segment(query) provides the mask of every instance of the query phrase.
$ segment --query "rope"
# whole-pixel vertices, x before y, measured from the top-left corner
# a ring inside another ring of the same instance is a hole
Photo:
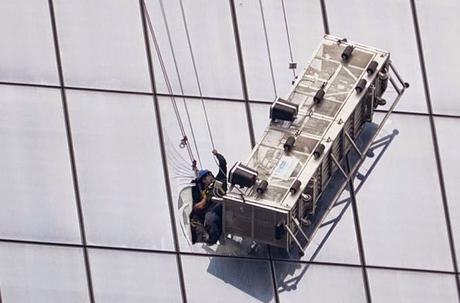
[[[166,31],[170,49],[171,50],[172,58],[174,63],[175,69],[178,79],[180,90],[182,95],[185,95],[181,78],[177,62],[173,45],[171,37],[170,29],[168,23],[164,7],[163,0],[159,0],[162,15],[165,26]],[[195,135],[192,124],[189,111],[185,97],[183,97],[183,102],[187,116],[188,123],[190,128],[193,141],[198,160],[200,166],[201,168],[202,164]]]
[[[192,46],[191,40],[187,24],[183,2],[182,0],[179,0],[183,22],[188,44],[195,75],[197,85],[201,101],[202,108],[204,113],[207,127],[211,143],[213,149],[215,149],[215,146],[208,117],[206,108],[204,102],[202,91],[199,79],[197,68],[193,51]]]
[[[154,29],[149,15],[148,10],[144,1],[141,2],[144,7],[145,16],[147,20],[149,29],[159,61],[160,65],[163,75],[168,91],[171,96],[171,98],[176,117],[182,136],[181,145],[186,146],[191,162],[195,161],[190,145],[189,146],[184,126],[181,119],[180,114],[172,89],[167,73],[158,43]]]

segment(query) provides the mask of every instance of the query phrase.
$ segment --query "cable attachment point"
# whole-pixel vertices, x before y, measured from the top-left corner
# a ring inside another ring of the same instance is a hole
[[[181,140],[179,146],[181,149],[185,148],[188,143],[188,139],[187,136],[184,136]]]
[[[344,41],[345,43],[348,42],[347,38],[341,38],[343,39],[338,39],[337,42],[338,45],[342,44]]]

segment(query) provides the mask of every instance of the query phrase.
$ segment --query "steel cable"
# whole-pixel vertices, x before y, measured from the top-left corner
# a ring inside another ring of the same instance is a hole
[[[188,143],[188,139],[185,130],[180,114],[172,89],[164,62],[161,53],[156,36],[151,20],[148,10],[144,1],[142,1],[144,8],[145,15],[149,29],[157,55],[158,59],[168,91],[171,96],[171,98],[176,117],[182,136],[181,145],[184,145],[187,149],[190,159],[193,163],[195,160],[191,147]]]

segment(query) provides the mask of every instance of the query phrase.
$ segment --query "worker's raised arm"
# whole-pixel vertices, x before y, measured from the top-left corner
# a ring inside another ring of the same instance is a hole
[[[227,175],[227,164],[226,160],[218,151],[214,149],[212,152],[217,159],[218,160],[219,170],[218,174],[216,175],[216,179],[223,182],[224,181],[226,181]]]

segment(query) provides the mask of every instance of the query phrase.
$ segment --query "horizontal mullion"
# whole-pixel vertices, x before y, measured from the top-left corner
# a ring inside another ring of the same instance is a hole
[[[265,257],[247,256],[240,256],[224,255],[193,252],[179,252],[155,249],[137,248],[97,245],[85,245],[73,243],[50,242],[46,241],[23,240],[15,239],[0,239],[0,243],[6,243],[30,245],[48,246],[87,249],[109,250],[130,252],[151,253],[175,255],[205,257],[210,257],[225,258],[249,260],[270,261],[269,256]],[[360,268],[364,267],[368,269],[388,270],[399,271],[437,274],[456,275],[460,274],[453,271],[437,270],[417,268],[398,267],[388,266],[371,265],[361,266],[360,264],[344,263],[337,262],[315,261],[299,260],[276,258],[271,259],[276,262],[292,263],[331,266],[334,266],[356,268]]]

